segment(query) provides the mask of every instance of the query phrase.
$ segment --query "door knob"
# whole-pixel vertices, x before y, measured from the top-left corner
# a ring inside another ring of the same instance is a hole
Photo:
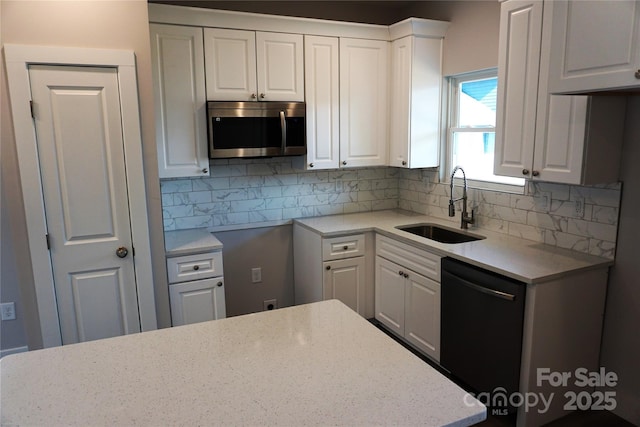
[[[261,99],[264,99],[266,97],[265,93],[261,93],[260,96]]]
[[[116,255],[120,258],[125,258],[128,254],[128,250],[126,247],[122,246],[116,249]]]
[[[255,93],[252,93],[251,96],[252,99],[256,99],[257,97]]]
[[[347,161],[343,161],[342,163],[343,165],[347,165]]]
[[[207,168],[203,168],[202,171],[203,174],[207,174],[208,173],[208,169]]]
[[[523,169],[522,172],[523,175],[527,175],[529,174],[529,170],[527,169]]]
[[[405,166],[406,166],[407,162],[406,161],[402,161],[402,165]]]
[[[534,170],[532,173],[532,176],[537,177],[539,176],[539,172]]]
[[[640,69],[635,72],[635,77],[636,79],[640,79]]]

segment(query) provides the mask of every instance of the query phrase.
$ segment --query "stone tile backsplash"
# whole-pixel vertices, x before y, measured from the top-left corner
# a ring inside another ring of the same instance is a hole
[[[448,218],[449,184],[439,183],[438,172],[432,169],[412,170],[383,167],[322,171],[301,171],[292,168],[291,160],[286,158],[247,160],[212,160],[210,177],[161,180],[162,203],[165,230],[207,227],[237,226],[303,217],[360,212],[399,208],[433,216],[451,221],[456,226],[460,219],[459,211],[454,218]],[[524,195],[473,189],[469,191],[469,205],[476,209],[476,227],[608,258],[614,258],[621,189],[621,183],[589,187],[537,182],[528,182]],[[575,209],[578,201],[582,203],[582,209]],[[456,186],[457,198],[461,190]]]

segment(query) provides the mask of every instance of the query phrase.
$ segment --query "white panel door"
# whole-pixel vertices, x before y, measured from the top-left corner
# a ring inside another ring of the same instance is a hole
[[[549,71],[549,93],[566,93],[610,89],[636,87],[640,86],[640,80],[637,73],[640,68],[640,2],[634,0],[598,1],[577,1],[553,1],[544,4],[550,10],[545,12],[545,24],[552,19],[552,29],[550,51],[551,57]]]
[[[404,335],[407,340],[423,352],[439,362],[440,354],[440,304],[441,300],[440,287],[439,283],[413,272],[408,272],[408,278],[406,279],[405,324],[405,328]]]
[[[400,336],[404,336],[405,322],[405,281],[403,268],[392,262],[380,257],[376,257],[375,288],[375,319],[379,321],[383,324],[390,330]]]
[[[411,124],[410,116],[411,110],[411,93],[413,44],[415,37],[409,36],[396,40],[391,43],[391,94],[389,157],[389,166],[408,167],[409,163],[410,130]]]
[[[50,252],[63,345],[67,344],[120,335],[140,331],[127,190],[124,160],[121,112],[116,68],[67,67],[63,66],[30,66],[29,71],[33,102],[47,226],[50,239]],[[129,252],[122,258],[117,255],[117,248],[125,248]]]
[[[203,35],[201,28],[185,27],[170,25],[150,24],[153,85],[155,96],[156,137],[160,178],[193,177],[209,176],[209,164],[207,144],[206,104]]]
[[[356,257],[347,259],[330,261],[324,262],[323,297],[324,300],[333,299],[337,299],[341,301],[358,313],[364,316],[365,302],[364,282],[365,274],[365,261],[364,257]]]
[[[330,37],[305,36],[305,86],[306,108],[307,148],[307,168],[314,169],[337,169],[339,164],[339,47],[338,38]]]
[[[260,101],[304,101],[304,77],[303,36],[299,34],[293,34],[257,32],[256,37],[257,65],[257,81]]]
[[[530,177],[533,160],[540,56],[540,48],[542,36],[542,15],[543,3],[539,1],[520,1],[512,0],[501,3],[499,51],[497,112],[494,170],[494,174],[525,178]]]
[[[388,83],[389,43],[384,41],[340,38],[340,152],[341,166],[352,167],[387,165],[388,137]]]
[[[207,100],[234,101],[253,101],[257,100],[256,55],[255,32],[250,31],[204,28],[204,36]]]

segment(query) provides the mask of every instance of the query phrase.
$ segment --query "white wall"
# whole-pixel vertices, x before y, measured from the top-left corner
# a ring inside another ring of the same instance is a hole
[[[159,327],[170,325],[164,258],[161,210],[155,143],[154,117],[147,4],[145,0],[101,1],[34,1],[4,0],[0,2],[2,43],[122,49],[133,50],[136,54],[145,171],[150,223],[151,244],[154,249],[153,261]],[[1,116],[2,124],[2,188],[8,203],[2,203],[2,216],[8,215],[12,232],[9,248],[2,248],[15,254],[15,268],[2,271],[2,293],[12,293],[19,286],[23,309],[17,322],[24,322],[27,336],[22,338],[33,349],[42,346],[38,341],[39,330],[28,248],[26,244],[26,228],[11,117],[7,97],[3,95]],[[3,74],[1,84],[2,93],[7,94],[7,81]],[[10,271],[18,272],[15,276]]]

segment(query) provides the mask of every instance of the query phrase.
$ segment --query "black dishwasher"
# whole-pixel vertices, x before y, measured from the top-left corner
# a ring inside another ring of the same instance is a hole
[[[503,402],[519,390],[519,382],[526,284],[522,283],[450,258],[442,258],[441,299],[441,351],[440,364],[457,379],[484,398],[479,399],[488,406],[493,414],[515,414],[516,408]],[[497,406],[492,403],[499,399]]]

